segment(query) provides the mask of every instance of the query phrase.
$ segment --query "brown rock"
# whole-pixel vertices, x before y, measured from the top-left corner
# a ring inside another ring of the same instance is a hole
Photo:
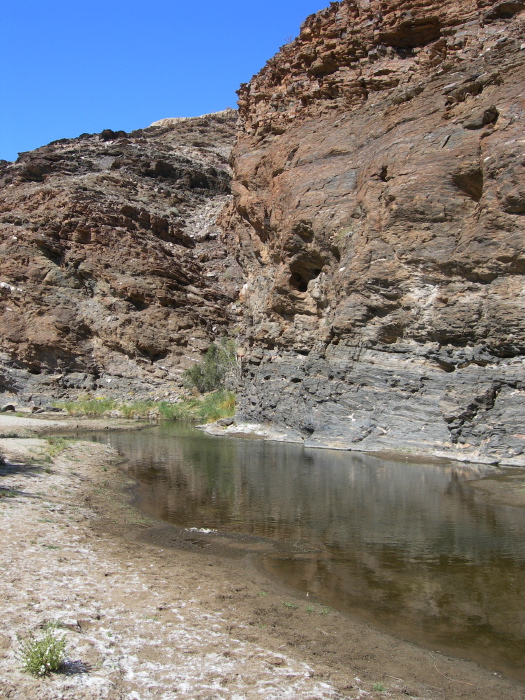
[[[221,218],[247,276],[243,292],[246,344],[267,352],[257,371],[248,364],[242,413],[248,418],[284,423],[314,444],[335,444],[370,449],[403,445],[414,451],[445,449],[475,458],[525,460],[524,443],[510,436],[525,418],[523,276],[525,270],[523,121],[525,112],[524,17],[522,4],[485,2],[354,2],[342,1],[307,19],[298,38],[286,46],[238,93],[242,131],[234,151],[233,203]],[[450,393],[456,393],[456,424],[439,405]],[[489,382],[491,400],[472,399],[472,384]],[[322,378],[323,389],[308,390],[313,377]]]
[[[230,178],[228,160],[235,129],[236,113],[231,110],[197,119],[168,120],[131,134],[106,130],[101,134],[63,140],[21,155],[16,163],[0,165],[0,334],[3,390],[20,393],[22,399],[39,402],[46,396],[72,396],[94,390],[109,395],[167,395],[180,389],[180,374],[215,336],[226,333],[230,304],[236,296],[237,267],[224,260],[223,246],[216,235],[215,216],[229,198]],[[219,283],[218,277],[228,266],[230,276]],[[207,147],[193,145],[206,134]],[[198,304],[188,289],[200,291]]]

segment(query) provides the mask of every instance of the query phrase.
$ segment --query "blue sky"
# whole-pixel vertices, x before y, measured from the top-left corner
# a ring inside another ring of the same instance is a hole
[[[0,17],[2,59],[0,70],[0,159],[15,160],[18,152],[30,150],[59,138],[76,136],[84,132],[98,132],[105,128],[130,130],[146,126],[163,117],[192,116],[236,106],[236,90],[241,82],[247,82],[284,43],[297,33],[305,17],[329,5],[329,0],[225,0],[221,2],[164,0],[5,0]]]

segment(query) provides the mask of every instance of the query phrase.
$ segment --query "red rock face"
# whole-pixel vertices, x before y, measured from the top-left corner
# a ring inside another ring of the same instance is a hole
[[[246,396],[242,411],[249,417],[286,423],[309,441],[370,449],[408,441],[411,449],[445,449],[490,459],[512,443],[513,458],[523,454],[524,389],[523,356],[525,345],[524,300],[525,130],[525,5],[521,2],[364,2],[338,2],[304,22],[299,38],[284,47],[250,83],[241,87],[239,103],[243,129],[234,152],[234,202],[221,221],[235,239],[236,254],[248,277],[243,291],[246,343],[252,348],[253,368],[246,373]],[[266,367],[287,358],[287,369],[281,377],[299,402],[289,406],[280,399],[263,400],[265,381],[278,380]],[[315,376],[324,386],[321,406],[318,391],[304,388]],[[399,424],[399,408],[413,407]],[[335,389],[336,374],[346,385]],[[374,388],[362,393],[363,381]]]
[[[236,266],[228,266],[214,218],[229,197],[230,179],[228,160],[235,129],[236,113],[232,111],[190,120],[168,120],[132,134],[109,131],[58,142],[21,156],[15,164],[3,163],[0,170],[0,331],[3,387],[27,400],[97,391],[110,395],[168,395],[179,390],[181,370],[197,359],[213,338],[226,332],[229,305],[236,296]]]

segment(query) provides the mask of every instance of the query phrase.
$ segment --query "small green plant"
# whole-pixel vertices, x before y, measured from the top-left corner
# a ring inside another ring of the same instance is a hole
[[[297,609],[298,607],[299,606],[295,604],[287,601],[282,601],[283,606],[289,609]]]
[[[372,689],[373,691],[378,692],[384,692],[386,689],[382,683],[374,683]]]
[[[75,441],[70,438],[62,437],[47,437],[46,440],[48,443],[48,447],[46,448],[47,454],[44,458],[44,462],[50,462],[55,457],[61,453],[66,449]]]
[[[43,631],[47,630],[66,629],[67,627],[65,623],[60,620],[46,620],[39,626]]]
[[[17,493],[14,490],[6,488],[0,487],[0,498],[12,498],[16,497]]]
[[[53,623],[48,623],[45,628],[42,637],[38,640],[32,632],[24,639],[20,639],[20,644],[19,655],[23,670],[37,676],[46,676],[52,673],[59,671],[65,659],[66,639],[64,635],[56,635],[56,629],[57,625]]]
[[[331,613],[331,608],[330,608],[326,606],[321,606],[309,605],[305,608],[307,613],[315,613],[324,615],[329,613],[330,611]]]

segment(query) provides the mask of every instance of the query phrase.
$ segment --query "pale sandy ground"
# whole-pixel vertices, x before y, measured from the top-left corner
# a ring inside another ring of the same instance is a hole
[[[147,544],[148,533],[159,527],[130,506],[125,490],[131,484],[115,464],[116,454],[104,445],[75,441],[49,463],[49,443],[43,438],[1,438],[0,450],[9,460],[0,470],[0,694],[1,700],[166,700],[189,698],[228,700],[287,698],[422,698],[433,700],[460,698],[525,699],[525,688],[472,664],[428,651],[376,631],[359,622],[317,606],[307,611],[303,597],[270,580],[240,557],[228,560],[216,553],[202,552],[194,534],[173,530],[173,547]],[[60,621],[67,638],[67,671],[41,680],[20,671],[17,636],[36,631],[48,620]],[[0,434],[33,427],[33,420],[0,416]],[[38,430],[54,428],[39,420]]]

